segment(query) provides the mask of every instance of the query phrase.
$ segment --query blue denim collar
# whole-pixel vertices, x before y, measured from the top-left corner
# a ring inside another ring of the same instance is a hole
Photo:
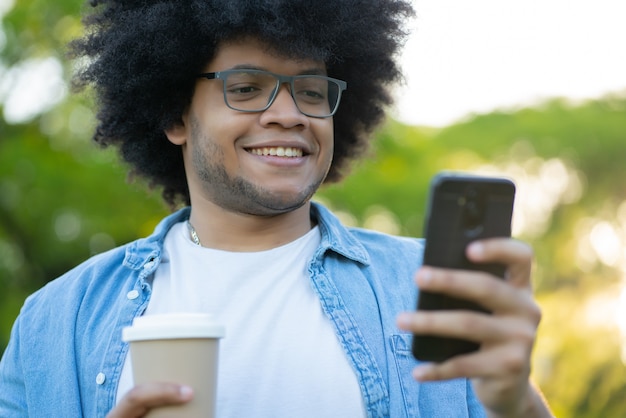
[[[364,246],[352,236],[334,215],[321,204],[311,202],[311,215],[318,223],[321,235],[321,244],[317,254],[318,258],[328,250],[333,251],[347,258],[365,265],[370,265],[370,258]],[[135,241],[127,247],[124,261],[124,265],[133,270],[138,270],[144,268],[145,264],[152,260],[160,258],[164,240],[167,233],[171,228],[175,224],[189,219],[191,208],[185,207],[164,218],[157,226],[153,234],[148,237]]]

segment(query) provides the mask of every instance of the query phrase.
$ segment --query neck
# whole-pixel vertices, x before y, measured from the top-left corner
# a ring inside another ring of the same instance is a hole
[[[310,216],[310,202],[295,210],[283,214],[272,216],[257,216],[227,211],[208,202],[193,203],[190,217],[190,221],[202,246],[221,250],[243,252],[261,251],[277,247],[288,243],[306,234],[313,226]]]

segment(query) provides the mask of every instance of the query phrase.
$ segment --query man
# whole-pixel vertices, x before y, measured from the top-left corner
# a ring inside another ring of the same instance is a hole
[[[87,36],[73,45],[74,54],[88,63],[77,76],[78,85],[94,85],[99,106],[96,142],[117,146],[134,171],[162,187],[166,202],[189,205],[163,220],[153,235],[92,258],[28,298],[13,328],[11,340],[0,365],[0,416],[85,416],[138,417],[159,406],[186,402],[194,396],[192,388],[164,382],[133,386],[127,345],[121,341],[121,330],[137,316],[173,312],[211,312],[226,326],[227,335],[220,343],[217,413],[219,417],[470,416],[551,416],[529,380],[530,356],[540,315],[530,289],[531,250],[525,245],[508,239],[480,242],[468,248],[468,256],[476,262],[498,261],[509,268],[506,282],[484,274],[420,267],[422,241],[343,227],[328,210],[310,200],[322,183],[339,179],[348,161],[364,151],[370,133],[381,122],[389,99],[386,86],[401,77],[394,57],[403,40],[402,22],[413,13],[408,2],[398,0],[376,1],[232,1],[91,1],[97,10],[87,18]],[[411,333],[436,334],[470,338],[481,343],[481,351],[437,364],[417,364],[410,355]],[[412,278],[415,273],[418,287],[474,300],[494,313],[413,313],[417,289]]]

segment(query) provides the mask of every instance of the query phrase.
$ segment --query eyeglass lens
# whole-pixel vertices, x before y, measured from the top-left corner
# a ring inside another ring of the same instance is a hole
[[[224,80],[224,93],[227,104],[235,110],[248,111],[261,111],[269,107],[277,94],[281,84],[278,78],[272,74],[260,71],[237,70],[229,72]],[[303,113],[310,116],[325,117],[333,114],[337,106],[340,93],[340,87],[337,83],[322,76],[295,76],[290,84],[291,94],[299,110]]]

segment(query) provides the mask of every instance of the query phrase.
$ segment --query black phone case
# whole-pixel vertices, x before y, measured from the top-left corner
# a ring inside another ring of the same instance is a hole
[[[426,240],[423,265],[465,270],[476,270],[485,271],[500,277],[504,277],[504,266],[497,264],[473,264],[465,257],[465,249],[470,242],[478,239],[494,237],[509,237],[511,233],[511,222],[515,193],[515,184],[506,178],[483,177],[468,175],[442,173],[436,176],[431,183],[431,192],[425,226],[425,234]],[[413,354],[418,360],[440,362],[457,355],[471,352],[478,349],[479,345],[473,342],[459,339],[434,336],[414,335],[412,349]],[[420,291],[417,303],[417,309],[426,310],[472,310],[486,312],[484,308],[472,302],[434,293]]]

